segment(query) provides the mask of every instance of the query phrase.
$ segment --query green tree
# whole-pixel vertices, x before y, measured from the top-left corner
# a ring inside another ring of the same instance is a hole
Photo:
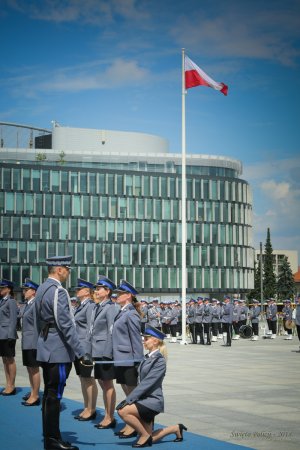
[[[260,270],[261,265],[260,262],[260,258],[258,261],[258,264],[255,260],[254,273],[254,289],[248,294],[248,298],[251,299],[256,299],[260,300]]]
[[[42,162],[46,160],[47,158],[45,153],[39,152],[41,153],[37,153],[35,158],[36,158],[37,161]]]
[[[263,269],[264,273],[263,287],[264,293],[264,298],[267,299],[275,296],[277,289],[276,282],[276,278],[273,267],[273,250],[271,242],[270,229],[269,227],[267,230],[267,236],[265,245],[264,260],[264,265]]]
[[[277,286],[278,298],[281,299],[287,299],[293,297],[293,296],[295,292],[295,284],[293,274],[288,260],[286,256],[283,261],[282,265],[280,269],[278,278],[277,282]]]

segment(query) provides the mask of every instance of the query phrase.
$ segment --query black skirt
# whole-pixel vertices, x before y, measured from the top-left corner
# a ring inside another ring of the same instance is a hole
[[[115,366],[116,380],[117,384],[124,384],[128,386],[137,386],[138,375],[137,370],[135,366]]]
[[[15,352],[16,340],[13,340],[3,339],[1,340],[0,341],[0,356],[5,357],[13,357],[15,356]]]
[[[95,363],[94,370],[94,375],[95,379],[104,380],[104,381],[108,380],[112,380],[116,378],[114,363],[108,363],[109,360],[106,358],[94,358]],[[102,363],[97,364],[97,361],[103,361],[106,363],[104,364],[100,364]]]
[[[39,367],[39,364],[36,359],[37,351],[36,349],[30,349],[26,350],[22,350],[22,352],[23,366],[30,367]]]
[[[148,422],[149,423],[153,421],[155,417],[155,416],[159,414],[158,412],[146,407],[138,402],[135,403],[140,417],[144,422]]]

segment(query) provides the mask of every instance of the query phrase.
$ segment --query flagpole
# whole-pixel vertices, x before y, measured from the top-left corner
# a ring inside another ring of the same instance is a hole
[[[183,47],[182,52],[182,209],[181,207],[182,213],[181,221],[182,225],[182,292],[181,296],[182,300],[182,336],[181,345],[187,345],[186,336],[186,287],[187,281],[186,258],[186,215],[186,134],[185,111],[185,98],[186,94],[185,83],[185,50]]]

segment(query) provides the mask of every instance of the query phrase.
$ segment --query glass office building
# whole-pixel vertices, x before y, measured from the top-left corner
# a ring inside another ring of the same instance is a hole
[[[66,128],[54,124],[53,130],[35,138],[35,143],[29,148],[14,148],[2,146],[0,156],[0,277],[12,279],[19,287],[27,276],[40,284],[48,274],[44,258],[60,254],[73,254],[73,267],[70,284],[75,287],[77,276],[96,283],[98,273],[117,281],[124,278],[133,284],[146,295],[181,295],[181,155],[169,153],[166,141],[158,137],[139,133],[134,133]],[[226,293],[245,293],[253,287],[252,196],[249,184],[241,178],[242,166],[240,162],[231,158],[192,154],[187,156],[186,166],[187,176],[187,294],[207,293],[216,296]]]

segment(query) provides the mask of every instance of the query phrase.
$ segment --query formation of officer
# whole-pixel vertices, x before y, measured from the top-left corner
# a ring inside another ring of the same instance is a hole
[[[252,300],[253,306],[250,308],[249,313],[249,317],[253,331],[253,335],[251,339],[253,341],[257,341],[259,337],[259,323],[261,311],[261,307],[259,305],[259,301],[255,299]]]

